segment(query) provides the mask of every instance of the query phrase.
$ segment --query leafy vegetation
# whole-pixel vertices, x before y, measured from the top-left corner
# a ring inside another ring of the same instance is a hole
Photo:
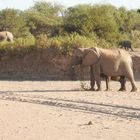
[[[37,1],[34,6],[24,11],[22,11],[15,9],[5,9],[0,11],[0,30],[2,31],[7,30],[13,33],[14,37],[14,42],[10,43],[11,42],[0,42],[0,49],[5,50],[17,49],[44,48],[50,47],[55,48],[64,53],[69,54],[73,46],[74,47],[93,47],[97,46],[98,47],[109,48],[117,45],[119,41],[126,39],[132,41],[133,47],[139,47],[140,43],[140,9],[132,10],[128,10],[123,7],[117,8],[111,5],[78,5],[71,7],[65,8],[64,6],[57,4],[48,3],[44,1]]]

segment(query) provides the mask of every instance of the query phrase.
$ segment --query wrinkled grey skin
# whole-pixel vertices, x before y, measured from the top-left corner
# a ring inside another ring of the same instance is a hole
[[[4,31],[0,32],[0,41],[4,41],[5,40],[6,41],[13,42],[13,34],[11,32],[7,31]]]
[[[82,68],[83,67],[90,67],[91,87],[94,91],[95,80],[96,81],[97,87],[97,91],[100,91],[101,89],[101,79],[100,75],[103,73],[106,77],[107,78],[109,78],[109,76],[114,77],[120,77],[121,87],[119,90],[125,90],[125,77],[129,79],[131,83],[132,87],[132,90],[130,91],[137,91],[137,87],[136,87],[133,73],[132,62],[131,56],[125,51],[121,49],[113,50],[97,48],[89,48],[85,49],[75,49],[71,62],[71,66],[73,67],[76,65],[80,64]]]
[[[124,48],[125,50],[129,50],[130,48],[131,51],[135,51],[132,49],[132,45],[131,41],[127,40],[122,40],[124,41],[120,41],[118,45],[121,47],[119,48]]]

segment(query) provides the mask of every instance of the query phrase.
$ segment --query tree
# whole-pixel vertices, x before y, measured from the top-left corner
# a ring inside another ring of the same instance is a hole
[[[87,35],[91,33],[95,33],[99,38],[103,38],[107,40],[110,40],[111,33],[114,37],[118,34],[118,26],[115,20],[114,15],[116,8],[110,5],[79,5],[74,7],[68,8],[65,14],[64,23],[64,27],[67,32],[76,32],[82,35]]]
[[[56,33],[58,29],[55,27],[59,27],[62,23],[62,18],[61,14],[63,10],[63,7],[60,5],[55,5],[57,4],[52,5],[51,3],[47,3],[47,2],[42,1],[40,2],[36,2],[34,6],[30,8],[26,11],[25,11],[24,15],[26,18],[26,23],[27,21],[29,28],[30,26],[30,32],[36,36],[39,34],[47,34],[48,36],[52,36]]]
[[[68,8],[65,12],[64,17],[64,27],[65,31],[72,33],[70,32],[76,32],[82,35],[85,35],[89,33],[91,28],[90,24],[88,23],[90,22],[88,14],[89,14],[89,10],[91,6],[89,5],[76,5],[78,6]]]
[[[29,29],[26,25],[26,21],[25,23],[24,19],[22,15],[22,12],[20,10],[10,9],[5,9],[1,11],[0,12],[0,29],[1,31],[5,31],[7,30],[13,33],[15,37],[21,37],[25,36],[29,33]]]

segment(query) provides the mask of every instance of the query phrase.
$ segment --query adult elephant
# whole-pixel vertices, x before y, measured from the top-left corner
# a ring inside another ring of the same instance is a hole
[[[0,34],[0,40],[2,41],[6,40],[7,41],[13,42],[13,38],[14,38],[12,33],[8,31],[1,31]]]
[[[105,75],[102,71],[100,74],[101,77],[105,79],[106,83],[106,91],[110,90],[109,81],[112,80],[119,81],[121,84],[121,88],[118,90],[123,91],[127,90],[126,89],[125,84],[126,81],[124,76],[120,76],[116,77],[110,76]],[[75,68],[76,65],[80,65],[82,64],[83,56],[86,51],[87,50],[83,49],[75,48],[74,51],[71,61],[70,66],[71,68]],[[87,90],[90,90],[95,91],[95,87],[94,89],[95,83],[95,77],[93,73],[94,67],[93,65],[86,65],[90,67],[90,84],[91,88]],[[81,77],[83,81],[83,71],[81,73],[82,77]],[[71,71],[74,75],[73,71],[74,70]],[[80,68],[83,70],[82,67]],[[97,85],[99,84],[97,83],[96,83]],[[99,90],[101,89],[96,89]]]
[[[121,88],[120,90],[125,90],[125,77],[129,79],[131,83],[132,87],[132,90],[130,91],[137,91],[137,89],[134,78],[133,71],[132,61],[131,57],[125,50],[119,49],[113,50],[97,48],[89,48],[85,49],[75,49],[75,51],[74,51],[71,63],[72,66],[80,64],[82,68],[83,67],[90,66],[91,84],[91,88],[94,88],[95,80],[97,84],[97,90],[100,91],[101,89],[101,83],[100,74],[102,73],[107,76],[116,77],[122,77]]]

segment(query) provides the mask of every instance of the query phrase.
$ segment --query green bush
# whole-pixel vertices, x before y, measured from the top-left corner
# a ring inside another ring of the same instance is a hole
[[[13,48],[14,44],[14,42],[11,42],[4,41],[0,42],[0,50],[6,50],[4,51],[11,50]]]
[[[76,33],[71,33],[73,34],[67,34],[64,36],[57,36],[52,38],[48,38],[47,36],[42,34],[37,37],[39,38],[36,38],[36,44],[37,48],[54,48],[62,52],[62,53],[69,54],[70,54],[74,46],[75,47],[81,48],[84,47],[82,48],[96,47],[109,48],[113,46],[111,45],[113,44],[109,43],[103,39],[100,39],[98,38],[93,34],[87,37],[86,36],[82,36]]]
[[[40,35],[36,36],[36,44],[35,42],[36,47],[40,48],[44,48],[47,47],[48,39],[48,38],[46,34],[38,34]]]
[[[46,34],[42,34],[38,35],[35,39],[33,36],[31,36],[24,38],[18,38],[13,41],[15,42],[10,42],[4,41],[0,43],[0,49],[6,50],[6,51],[10,50],[14,51],[15,50],[25,50],[25,52],[28,52],[34,48],[52,48],[56,49],[61,52],[65,54],[71,54],[72,51],[74,47],[81,48],[97,47],[106,48],[111,48],[115,45],[114,44],[108,43],[105,39],[101,39],[96,36],[95,34],[91,34],[88,36],[82,36],[76,33],[71,33],[73,34],[67,34],[63,36],[55,36],[57,37],[48,38]]]
[[[135,31],[131,31],[130,38],[130,39],[132,42],[132,47],[136,48],[139,47],[140,47],[140,31],[136,30]]]
[[[71,51],[73,47],[80,47],[78,48],[85,47],[97,47],[97,45],[94,40],[91,39],[87,37],[78,35],[79,34],[74,33],[72,34],[63,36],[59,36],[48,39],[48,41],[46,45],[48,47],[56,48],[57,49],[64,53],[69,54]]]
[[[0,42],[0,50],[10,51],[13,50],[11,51],[16,50],[23,50],[24,49],[28,51],[29,50],[33,48],[34,46],[35,48],[35,38],[31,35],[25,38],[15,38],[13,42],[9,42],[5,41]]]

